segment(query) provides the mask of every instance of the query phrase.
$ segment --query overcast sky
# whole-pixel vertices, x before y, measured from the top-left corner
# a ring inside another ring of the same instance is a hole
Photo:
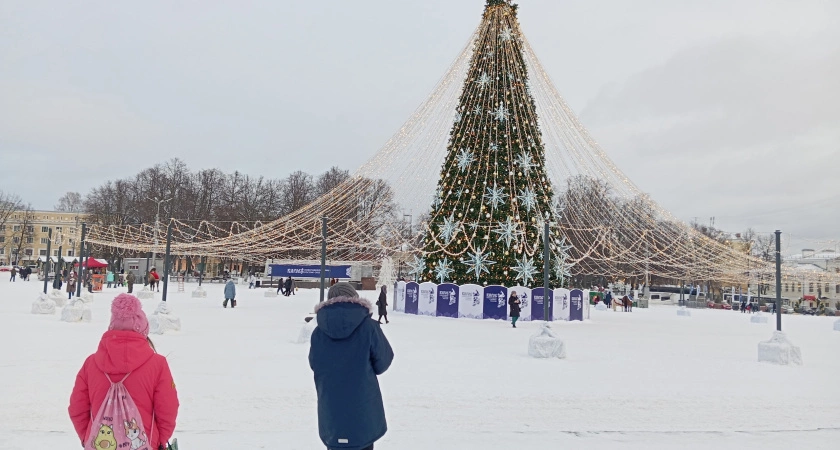
[[[299,168],[316,174],[335,164],[353,170],[376,152],[426,97],[479,22],[485,0],[149,1],[145,2],[0,0],[0,189],[16,192],[39,209],[51,208],[65,190],[84,192],[106,180],[126,176],[176,155],[196,169],[214,167],[279,178]],[[563,95],[604,148],[639,187],[684,220],[716,218],[716,226],[737,232],[750,225],[763,232],[777,228],[807,238],[840,238],[840,2],[836,0],[520,0],[520,19],[525,33]]]

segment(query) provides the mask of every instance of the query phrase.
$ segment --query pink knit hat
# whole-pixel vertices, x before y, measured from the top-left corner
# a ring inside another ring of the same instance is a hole
[[[123,293],[117,296],[112,302],[111,311],[112,315],[108,330],[112,330],[135,331],[147,337],[149,333],[149,324],[146,316],[142,309],[142,305],[138,298],[132,295]]]

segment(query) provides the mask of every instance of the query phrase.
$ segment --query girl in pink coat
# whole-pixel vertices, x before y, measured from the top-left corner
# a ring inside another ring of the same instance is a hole
[[[163,448],[174,432],[179,404],[175,385],[166,358],[156,353],[153,345],[148,338],[149,324],[139,300],[130,294],[121,294],[114,299],[111,308],[112,315],[108,331],[103,334],[97,352],[87,358],[77,376],[70,400],[69,414],[83,447],[90,433],[91,418],[99,409],[110,387],[108,376],[113,380],[120,380],[128,374],[124,384],[140,412],[151,449]]]

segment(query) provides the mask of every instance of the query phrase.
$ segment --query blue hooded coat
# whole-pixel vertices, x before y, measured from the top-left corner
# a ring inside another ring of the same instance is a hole
[[[316,306],[317,326],[312,334],[309,358],[310,366],[313,371],[318,400],[319,435],[323,443],[330,449],[361,449],[371,445],[386,433],[387,427],[383,403],[377,377],[388,369],[394,357],[392,349],[379,324],[371,318],[371,306],[368,301],[360,298],[338,297]]]
[[[226,283],[224,290],[224,294],[226,299],[235,299],[236,291],[234,282],[231,280]]]

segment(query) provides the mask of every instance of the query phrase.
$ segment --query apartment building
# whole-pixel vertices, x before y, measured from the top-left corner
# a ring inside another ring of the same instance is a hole
[[[20,265],[35,264],[39,256],[47,256],[47,244],[50,240],[50,229],[52,229],[52,244],[49,256],[73,257],[78,255],[80,250],[81,226],[87,215],[81,213],[33,210],[35,211],[16,211],[10,215],[5,224],[0,225],[0,265],[16,264]],[[58,254],[61,247],[61,255]]]

